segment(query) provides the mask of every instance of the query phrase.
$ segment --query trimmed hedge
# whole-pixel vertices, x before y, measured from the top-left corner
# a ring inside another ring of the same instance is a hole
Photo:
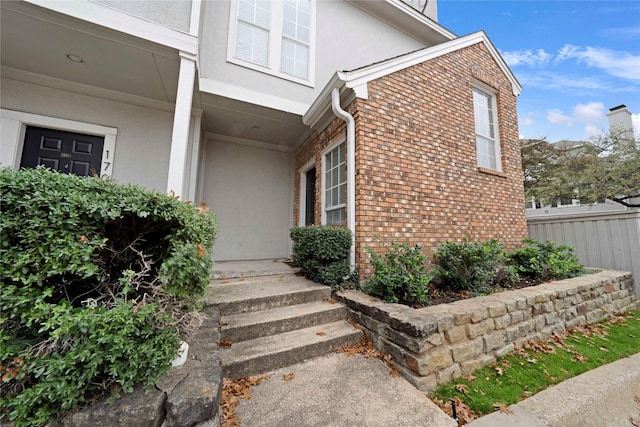
[[[170,369],[170,361],[176,356],[180,338],[188,334],[197,315],[192,310],[208,284],[212,262],[210,253],[217,231],[216,219],[205,206],[194,206],[166,195],[131,185],[120,185],[111,179],[87,178],[57,173],[40,167],[35,169],[0,169],[0,246],[0,372],[1,376],[0,417],[14,420],[17,425],[43,425],[54,415],[98,395],[132,390],[134,383],[142,382],[149,386]]]
[[[290,236],[294,243],[293,250],[293,265],[300,268],[302,273],[311,280],[331,286],[335,290],[357,283],[358,277],[357,271],[351,271],[349,256],[352,239],[352,232],[345,227],[333,226],[309,226],[307,227],[295,227],[290,230]]]

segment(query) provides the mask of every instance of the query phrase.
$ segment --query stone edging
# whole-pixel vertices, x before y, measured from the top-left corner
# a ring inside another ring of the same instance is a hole
[[[603,270],[597,273],[516,290],[502,292],[455,302],[417,309],[398,304],[388,304],[359,291],[349,290],[338,292],[335,297],[348,306],[351,318],[364,327],[366,334],[378,348],[390,354],[403,376],[420,390],[428,391],[461,375],[488,365],[530,340],[540,341],[552,335],[578,325],[596,322],[611,314],[623,312],[640,307],[631,273]]]
[[[105,399],[89,406],[72,411],[52,425],[56,427],[97,427],[130,426],[169,427],[212,427],[218,425],[218,411],[222,388],[222,371],[218,344],[220,337],[218,327],[219,315],[214,307],[207,307],[207,316],[201,326],[190,341],[187,361],[183,366],[174,368],[159,380],[154,389],[146,392],[138,385],[131,394],[122,394],[120,398],[107,405]]]

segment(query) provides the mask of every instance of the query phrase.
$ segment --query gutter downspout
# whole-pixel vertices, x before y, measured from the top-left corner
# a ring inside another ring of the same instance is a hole
[[[352,233],[352,239],[350,253],[350,262],[352,269],[355,268],[355,189],[355,120],[349,113],[341,108],[340,103],[340,92],[338,87],[332,88],[332,102],[331,104],[333,113],[339,118],[346,122],[347,126],[347,182],[348,205],[347,208],[347,224],[348,228]]]

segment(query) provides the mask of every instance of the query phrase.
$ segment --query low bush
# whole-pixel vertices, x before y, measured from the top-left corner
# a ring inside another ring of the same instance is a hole
[[[517,270],[521,275],[534,279],[538,279],[544,281],[558,279],[563,279],[577,276],[585,273],[586,269],[579,264],[579,260],[574,252],[574,248],[566,245],[558,245],[551,241],[543,242],[533,239],[525,239],[521,248],[517,249],[510,253],[510,257]]]
[[[169,196],[130,185],[119,185],[110,179],[86,178],[58,173],[42,168],[18,170],[0,169],[0,246],[0,374],[0,417],[15,421],[16,426],[42,425],[56,414],[97,396],[120,391],[130,391],[138,381],[152,386],[170,367],[170,361],[176,356],[180,337],[187,338],[199,315],[192,309],[208,283],[212,263],[210,253],[217,230],[216,218],[203,206],[194,206]]]
[[[517,279],[512,269],[507,268],[506,264],[508,260],[504,247],[496,238],[482,242],[464,240],[458,243],[446,241],[433,255],[437,263],[434,274],[439,286],[457,291],[467,290],[476,293],[486,293],[490,291],[491,287],[499,282],[504,285]]]
[[[311,280],[331,286],[334,290],[357,284],[358,278],[357,271],[351,271],[349,256],[352,240],[352,232],[345,227],[333,226],[308,226],[306,227],[295,227],[290,230],[290,235],[293,241],[293,265],[300,268],[302,273]]]
[[[371,257],[371,261],[375,272],[373,277],[367,281],[367,290],[370,294],[381,297],[386,302],[413,305],[419,304],[424,305],[429,303],[429,284],[432,278],[426,271],[425,263],[427,258],[421,251],[421,247],[416,245],[412,247],[405,243],[394,243],[390,246],[385,244],[386,253],[382,255],[369,248],[364,249]]]

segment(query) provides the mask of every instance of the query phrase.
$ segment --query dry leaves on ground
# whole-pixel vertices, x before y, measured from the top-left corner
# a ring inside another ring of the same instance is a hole
[[[225,338],[221,339],[219,343],[220,347],[224,347],[225,348],[230,347],[232,343],[230,338],[226,337],[228,338]]]
[[[282,379],[284,381],[291,381],[295,376],[295,374],[293,373],[283,374]]]
[[[378,351],[373,344],[364,337],[355,345],[346,344],[337,348],[337,353],[344,353],[349,356],[353,356],[357,354],[361,354],[366,358],[372,358],[381,360],[389,367],[391,376],[399,376],[400,372],[393,362],[391,356],[382,351]]]
[[[331,304],[336,304],[337,302],[337,301],[333,299],[328,297],[325,297],[321,299],[324,300],[322,301],[329,302]]]
[[[452,399],[455,404],[456,416],[458,419],[458,427],[462,426],[468,423],[477,418],[477,416],[471,408],[462,401],[459,397],[456,396]],[[451,417],[453,416],[453,410],[452,401],[445,401],[438,399],[431,399],[435,404],[440,407],[441,410]]]
[[[508,406],[500,402],[496,402],[491,406],[496,410],[498,410],[503,413],[508,414],[513,414],[513,411],[508,408]]]
[[[234,380],[227,378],[223,378],[223,387],[220,405],[221,419],[221,427],[233,427],[242,425],[236,413],[236,407],[240,402],[239,398],[247,400],[252,398],[251,387],[259,384],[270,377],[269,373],[257,376],[245,377]]]

